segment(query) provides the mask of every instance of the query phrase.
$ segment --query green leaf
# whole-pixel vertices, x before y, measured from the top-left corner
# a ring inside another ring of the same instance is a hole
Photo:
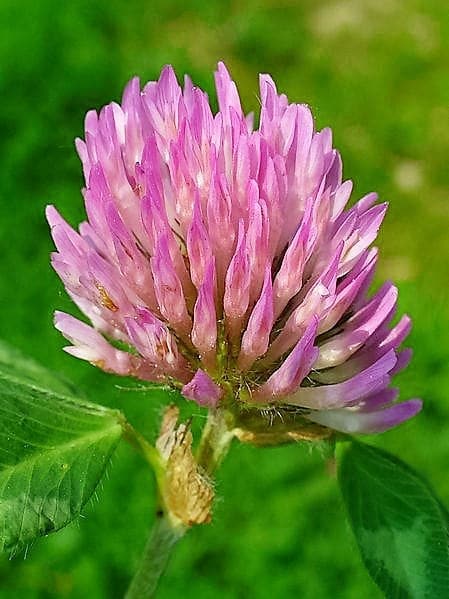
[[[449,597],[449,557],[446,513],[433,491],[421,476],[400,460],[384,451],[368,445],[353,442],[343,451],[339,471],[339,482],[350,520],[363,560],[371,576],[388,598],[442,599]]]
[[[68,393],[72,394],[75,390],[71,384],[59,375],[48,370],[30,358],[26,357],[17,350],[0,341],[0,372],[9,378],[25,383],[28,382],[44,389],[49,389],[64,394]]]
[[[41,367],[15,353],[11,354],[2,346],[0,356],[0,550],[6,550],[14,554],[37,537],[62,528],[79,515],[94,491],[122,434],[122,419],[121,413],[79,400],[67,394],[55,393],[54,388],[64,389],[64,384]],[[50,391],[43,387],[48,384],[53,387]]]

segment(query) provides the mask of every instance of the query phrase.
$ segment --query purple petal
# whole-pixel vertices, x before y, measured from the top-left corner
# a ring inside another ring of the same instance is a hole
[[[194,316],[191,337],[193,343],[197,349],[203,362],[208,366],[212,366],[215,360],[217,336],[217,320],[215,304],[215,270],[213,258],[211,259],[206,271],[203,283],[200,287],[194,309]]]
[[[327,314],[325,315],[320,324],[319,333],[326,332],[336,325],[353,303],[358,294],[366,289],[367,284],[369,285],[373,275],[377,260],[377,250],[373,249],[368,251],[347,275],[343,279],[337,286],[334,304]]]
[[[189,259],[191,277],[192,281],[197,289],[202,285],[206,268],[212,257],[211,247],[208,234],[203,222],[201,214],[201,210],[199,197],[197,195],[194,206],[192,221],[187,234],[187,248]]]
[[[272,288],[271,273],[271,268],[267,267],[265,273],[264,284],[259,298],[249,318],[247,327],[243,335],[241,345],[241,349],[237,364],[241,370],[246,370],[252,365],[254,361],[265,353],[268,347],[270,335],[274,320]]]
[[[215,74],[215,82],[217,91],[217,95],[220,111],[225,114],[228,112],[229,108],[233,108],[238,114],[242,114],[241,105],[236,85],[231,79],[228,71],[223,62],[219,62],[218,69]]]
[[[211,379],[207,373],[199,369],[195,374],[191,381],[182,387],[182,394],[187,398],[196,401],[201,406],[213,408],[216,407],[223,394],[223,390]]]
[[[299,304],[293,311],[289,317],[281,332],[271,345],[267,357],[270,361],[278,358],[296,344],[304,332],[314,315],[321,316],[321,312],[325,312],[333,303],[336,286],[338,266],[339,261],[344,244],[340,244],[327,267],[321,276],[315,281],[311,282],[308,289],[305,289],[303,298],[299,300]]]
[[[397,290],[392,284],[386,284],[381,291],[368,304],[346,323],[343,332],[334,336],[320,346],[320,354],[317,362],[315,365],[316,370],[338,366],[344,362],[361,347],[368,338],[387,320],[391,317],[392,313],[395,308],[397,299]]]
[[[226,276],[223,305],[226,318],[226,322],[231,338],[236,337],[237,333],[240,333],[240,327],[249,305],[249,259],[246,247],[242,220],[239,225],[239,233],[237,245],[234,255],[231,260]]]
[[[63,348],[66,352],[79,358],[90,362],[105,370],[121,375],[127,375],[132,374],[134,367],[132,360],[132,356],[126,352],[116,349],[105,340],[103,336],[90,326],[67,314],[56,311],[54,317],[55,327],[74,345]]]
[[[292,351],[283,363],[253,395],[254,401],[267,403],[284,397],[292,393],[298,388],[305,376],[309,373],[313,363],[316,359],[319,350],[313,345],[318,323],[318,318],[314,317],[300,340]]]
[[[175,339],[164,324],[149,311],[145,309],[138,309],[138,315],[133,318],[126,318],[125,321],[127,333],[131,342],[145,360],[154,367],[165,373],[184,382],[189,379],[189,375],[188,366],[185,359],[180,355]]]
[[[350,434],[355,434],[359,433],[368,434],[380,433],[397,426],[403,422],[415,416],[422,408],[422,401],[418,399],[412,399],[383,409],[378,411],[368,412],[361,412],[357,410],[345,409],[312,412],[306,416],[309,420],[338,431]]]
[[[396,363],[396,353],[392,350],[385,355],[365,370],[356,375],[350,379],[340,383],[315,387],[301,387],[298,392],[290,396],[286,399],[286,403],[319,410],[326,410],[339,407],[353,405],[359,402],[369,395],[381,390],[387,387],[390,381],[390,377],[388,374],[392,370]]]
[[[276,275],[273,288],[275,304],[275,314],[277,318],[290,300],[302,288],[302,275],[307,254],[307,249],[308,241],[311,236],[311,215],[312,203],[308,202],[300,225],[293,239],[289,245],[285,253],[280,267]]]
[[[173,265],[169,250],[167,237],[163,234],[158,241],[155,256],[151,258],[151,265],[153,276],[156,296],[160,310],[165,319],[181,334],[186,334],[190,332],[191,326],[191,321],[188,314],[185,300],[181,284]]]

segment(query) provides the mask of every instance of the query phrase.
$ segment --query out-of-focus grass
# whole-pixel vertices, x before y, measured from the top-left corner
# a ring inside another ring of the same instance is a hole
[[[403,397],[421,396],[426,400],[424,413],[414,421],[373,441],[394,451],[425,472],[449,504],[449,313],[448,300],[449,218],[447,157],[449,153],[449,16],[444,1],[354,0],[287,2],[204,2],[79,0],[63,5],[55,0],[2,0],[0,7],[0,84],[2,103],[0,112],[1,216],[0,336],[73,380],[93,400],[120,407],[150,435],[155,435],[162,399],[115,388],[116,380],[62,353],[63,340],[51,327],[53,309],[72,309],[47,261],[51,245],[42,212],[46,203],[55,203],[74,224],[84,216],[80,196],[81,172],[71,139],[81,134],[84,111],[118,98],[125,81],[135,73],[145,80],[155,77],[164,63],[171,62],[181,76],[186,71],[213,95],[211,73],[217,60],[225,59],[239,84],[245,108],[258,110],[257,72],[269,72],[292,100],[309,102],[314,109],[318,127],[330,124],[344,159],[346,176],[355,179],[355,196],[376,189],[391,205],[379,242],[382,250],[379,278],[394,278],[401,286],[401,309],[412,314],[415,324],[410,341],[416,353],[410,369],[399,377]],[[215,522],[193,531],[178,548],[161,587],[160,597],[320,597],[373,598],[380,596],[362,568],[346,523],[335,482],[319,453],[301,445],[262,451],[236,445],[218,476]],[[123,445],[115,457],[100,491],[77,524],[30,547],[27,559],[0,560],[0,598],[120,598],[139,557],[150,522],[154,491],[151,475],[139,458]]]

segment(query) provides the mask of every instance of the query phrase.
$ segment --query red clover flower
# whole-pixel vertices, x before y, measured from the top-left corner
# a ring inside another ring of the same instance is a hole
[[[71,297],[93,326],[57,311],[55,325],[72,344],[66,351],[107,371],[178,387],[184,396],[206,407],[229,406],[238,411],[249,408],[297,410],[301,417],[334,430],[351,433],[374,433],[390,428],[415,415],[421,407],[419,399],[396,403],[397,390],[389,387],[392,375],[406,366],[411,352],[399,349],[410,328],[410,319],[404,315],[394,327],[389,326],[396,310],[397,288],[388,281],[372,297],[367,292],[375,270],[378,251],[371,247],[387,209],[372,192],[347,209],[353,183],[343,180],[340,154],[333,148],[331,130],[315,131],[312,114],[305,104],[290,104],[268,75],[260,75],[261,123],[254,129],[253,116],[243,113],[237,89],[222,63],[215,75],[219,111],[214,116],[205,93],[186,78],[182,90],[171,67],[164,68],[157,82],[148,82],[142,90],[136,77],[126,86],[121,105],[112,103],[85,116],[85,139],[75,143],[83,165],[86,187],[83,191],[87,217],[76,233],[51,206],[46,210],[57,251],[51,261]]]

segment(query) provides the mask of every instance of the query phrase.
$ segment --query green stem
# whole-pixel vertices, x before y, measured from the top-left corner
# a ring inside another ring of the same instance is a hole
[[[173,518],[163,508],[157,510],[156,519],[146,545],[140,566],[136,573],[124,599],[150,599],[155,596],[158,582],[168,563],[172,551],[174,547],[188,529]],[[229,415],[220,410],[210,410],[202,435],[196,457],[196,462],[206,474],[212,475],[225,456],[230,446],[233,436],[229,420]],[[164,471],[157,450],[148,443],[137,431],[128,424],[124,427],[126,439],[142,453],[155,470],[159,491],[162,495]]]
[[[177,542],[183,535],[186,529],[180,526],[174,526],[164,512],[161,510],[157,513],[155,523],[146,544],[140,565],[135,575],[125,596],[125,599],[149,599],[155,596],[158,582],[165,569],[170,557],[173,548]]]
[[[234,435],[232,431],[231,415],[221,410],[209,410],[206,424],[204,428],[197,452],[196,459],[197,463],[207,474],[212,475],[221,463],[228,451]]]

